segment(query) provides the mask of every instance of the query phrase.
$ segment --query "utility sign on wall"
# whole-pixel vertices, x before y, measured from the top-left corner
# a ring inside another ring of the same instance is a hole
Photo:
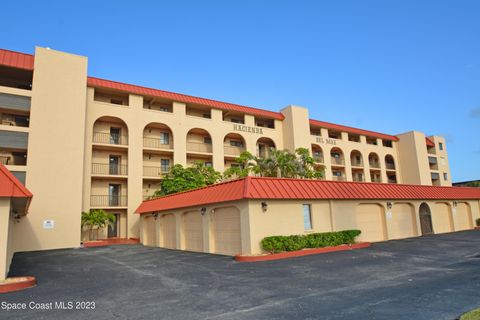
[[[54,220],[44,220],[43,223],[43,228],[46,229],[53,229],[54,227]]]

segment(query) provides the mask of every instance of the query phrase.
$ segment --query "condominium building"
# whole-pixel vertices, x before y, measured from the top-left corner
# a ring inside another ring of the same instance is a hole
[[[16,251],[79,246],[82,237],[80,223],[81,212],[93,209],[103,209],[116,215],[117,223],[104,231],[103,237],[139,237],[139,218],[135,211],[141,202],[158,190],[163,175],[174,164],[189,165],[199,160],[221,172],[227,168],[236,165],[235,160],[244,149],[259,157],[266,157],[272,148],[292,150],[301,147],[308,148],[319,166],[323,166],[326,180],[446,186],[451,186],[448,156],[444,137],[431,136],[415,131],[394,135],[375,132],[311,119],[307,108],[290,105],[276,112],[91,77],[87,75],[87,58],[46,48],[36,47],[34,55],[0,49],[0,160],[34,195],[29,214],[15,224],[17,238],[13,241]]]

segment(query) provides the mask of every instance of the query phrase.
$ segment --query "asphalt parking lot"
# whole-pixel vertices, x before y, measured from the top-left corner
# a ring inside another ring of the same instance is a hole
[[[78,308],[87,307],[80,302],[95,302],[95,310],[30,310],[0,310],[0,318],[6,319],[247,319],[456,319],[461,313],[480,306],[480,230],[378,243],[366,249],[317,255],[277,261],[250,263],[236,263],[229,257],[129,245],[98,248],[58,250],[15,254],[10,276],[31,275],[38,277],[38,286],[24,291],[0,295],[0,303],[35,302],[37,307],[60,301],[78,303]]]

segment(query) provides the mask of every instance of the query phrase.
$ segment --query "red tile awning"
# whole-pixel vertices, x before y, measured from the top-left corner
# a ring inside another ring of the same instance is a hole
[[[20,214],[28,214],[28,209],[33,195],[4,165],[0,165],[0,198],[12,198],[12,206],[18,210]]]
[[[140,213],[158,212],[182,208],[246,199],[311,199],[340,200],[376,200],[480,200],[480,188],[444,187],[413,185],[331,181],[296,179],[289,179],[254,177],[250,177],[242,179],[231,181],[193,190],[170,195],[150,200],[144,201],[135,212]]]

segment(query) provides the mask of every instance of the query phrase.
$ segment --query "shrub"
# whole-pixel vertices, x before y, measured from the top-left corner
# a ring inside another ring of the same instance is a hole
[[[480,226],[480,218],[477,218],[476,221],[476,226]]]
[[[343,230],[345,231],[318,233],[316,233],[305,235],[279,236],[272,236],[266,237],[261,241],[261,245],[264,250],[271,253],[300,250],[306,248],[319,248],[331,246],[337,246],[343,244],[351,244],[355,242],[355,238],[362,232],[359,230]]]

